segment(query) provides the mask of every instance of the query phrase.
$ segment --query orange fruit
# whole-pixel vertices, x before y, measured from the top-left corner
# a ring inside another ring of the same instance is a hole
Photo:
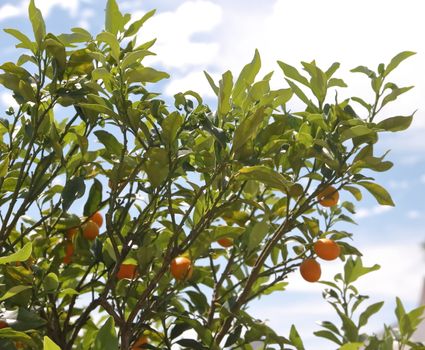
[[[325,188],[317,195],[317,199],[322,206],[327,207],[331,207],[337,204],[339,199],[339,193],[336,189],[336,188],[332,186],[329,186]]]
[[[72,240],[74,236],[78,233],[78,228],[76,227],[72,228],[71,228],[66,231],[66,235],[68,239]]]
[[[144,345],[148,344],[148,340],[149,340],[146,336],[142,336],[138,338],[135,343],[134,342],[130,350],[137,350],[144,349],[143,345]]]
[[[137,275],[137,266],[132,264],[121,264],[117,273],[117,279],[134,279]]]
[[[93,221],[89,220],[83,227],[83,236],[88,240],[94,240],[99,234],[99,226]]]
[[[225,248],[231,247],[233,244],[233,240],[229,238],[224,237],[222,238],[221,238],[217,240],[218,244]]]
[[[99,228],[103,225],[103,217],[101,213],[99,212],[97,212],[93,214],[89,219],[97,224]]]
[[[190,279],[193,273],[193,268],[191,260],[188,258],[183,256],[179,256],[172,260],[170,268],[172,274],[176,280],[183,280]]]
[[[72,261],[72,256],[74,252],[74,247],[72,243],[73,242],[67,242],[65,248],[65,255],[63,259],[64,264],[70,264]]]
[[[339,245],[334,241],[330,239],[329,239],[324,238],[320,239],[314,244],[313,248],[318,257],[319,257],[325,260],[333,260],[339,257],[340,253],[341,250]]]
[[[2,320],[0,320],[0,329],[2,329],[8,327],[9,327],[8,323]]]
[[[321,268],[319,263],[314,259],[309,258],[303,261],[300,266],[300,272],[302,276],[306,281],[311,282],[315,282],[319,280],[321,275]]]

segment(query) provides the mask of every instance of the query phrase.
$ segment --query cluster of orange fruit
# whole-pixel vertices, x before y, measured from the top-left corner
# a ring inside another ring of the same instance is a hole
[[[100,212],[96,212],[91,216],[88,219],[81,227],[74,227],[67,230],[66,235],[67,239],[65,247],[65,255],[63,259],[64,264],[70,264],[72,261],[72,257],[74,253],[74,246],[72,240],[75,235],[81,230],[83,237],[89,241],[93,241],[99,234],[100,227],[103,225],[103,217]]]
[[[340,247],[334,240],[323,238],[316,241],[313,246],[313,250],[319,258],[329,261],[337,259],[340,254]],[[317,282],[321,276],[321,265],[313,258],[307,258],[300,265],[300,272],[302,277],[309,282]],[[327,207],[331,207],[337,204],[339,199],[339,192],[332,186],[328,186],[318,194],[317,199],[320,205]]]

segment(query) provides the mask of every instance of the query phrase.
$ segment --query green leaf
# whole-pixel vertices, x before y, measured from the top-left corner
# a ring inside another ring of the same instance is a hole
[[[121,13],[115,0],[108,0],[107,3],[106,8],[105,25],[105,29],[106,31],[115,35],[120,31],[122,32],[123,31],[124,23],[124,19],[122,14]]]
[[[82,103],[77,106],[80,106],[81,108],[85,108],[101,113],[106,114],[113,118],[119,119],[119,116],[112,110],[106,106],[105,105],[97,104]]]
[[[295,326],[293,325],[292,325],[290,330],[290,334],[289,339],[292,345],[298,350],[304,350],[304,346],[301,338]]]
[[[279,173],[270,168],[261,165],[259,166],[250,166],[241,168],[236,176],[237,179],[242,181],[251,180],[255,180],[260,182],[268,186],[281,190],[282,192],[286,192],[291,185],[292,184],[288,181]]]
[[[227,71],[222,75],[222,78],[219,82],[219,91],[218,102],[217,113],[222,118],[229,112],[231,108],[231,104],[230,100],[233,83],[233,77],[231,71]]]
[[[362,182],[357,182],[357,185],[359,185],[363,187],[369,191],[375,198],[379,204],[384,205],[395,206],[395,205],[390,195],[385,188],[375,183],[366,181],[360,181]]]
[[[43,350],[61,350],[59,346],[58,346],[47,336],[45,336],[44,339],[44,345]]]
[[[161,135],[165,144],[169,147],[172,145],[184,121],[184,118],[177,112],[173,112],[164,119],[161,125],[162,127],[162,133]]]
[[[141,67],[133,70],[129,70],[125,73],[125,77],[128,83],[130,84],[134,82],[147,83],[152,83],[157,82],[163,79],[167,79],[170,77],[168,73],[156,70],[152,68],[148,67]]]
[[[378,312],[382,307],[384,303],[385,302],[378,302],[367,307],[366,310],[361,313],[359,317],[359,328],[366,325],[370,317]]]
[[[177,344],[181,345],[182,347],[192,349],[199,350],[203,350],[204,348],[201,343],[195,340],[191,339],[182,339],[178,341],[177,340]]]
[[[62,201],[63,199],[62,206],[64,211],[66,212],[70,207],[75,200],[82,197],[84,194],[85,190],[85,186],[84,179],[81,177],[74,177],[66,183],[62,192]]]
[[[205,75],[210,85],[214,92],[218,97],[219,94],[219,89],[215,83],[212,77],[205,71],[204,70],[204,75]]]
[[[382,121],[377,124],[377,127],[386,131],[395,132],[405,130],[411,125],[413,119],[413,115],[411,116],[399,116],[388,118]]]
[[[32,246],[31,242],[29,242],[24,245],[24,247],[8,256],[0,257],[0,265],[1,265],[13,262],[22,262],[28,260],[31,255],[32,251]]]
[[[108,32],[103,32],[99,34],[98,34],[96,38],[97,41],[107,43],[110,48],[111,51],[111,55],[115,60],[118,63],[120,59],[120,46],[118,41],[116,37],[112,34]]]
[[[349,71],[353,72],[357,72],[362,73],[366,75],[370,78],[372,78],[376,76],[375,72],[374,72],[367,67],[363,66],[359,66]]]
[[[261,61],[259,53],[256,48],[253,60],[249,64],[245,65],[240,74],[237,80],[234,85],[232,96],[233,100],[236,105],[240,105],[242,102],[246,88],[251,85],[254,81],[260,69],[261,65]]]
[[[18,294],[25,290],[31,289],[32,287],[33,286],[25,285],[16,285],[18,286],[14,286],[7,291],[0,299],[0,301],[3,301],[13,297]]]
[[[236,155],[240,149],[255,135],[257,134],[258,128],[265,119],[266,115],[264,107],[259,107],[253,114],[249,115],[243,119],[241,123],[236,127],[234,134],[232,145],[232,150]]]
[[[22,341],[28,344],[28,345],[35,346],[32,348],[35,348],[36,344],[34,343],[33,342],[30,336],[20,331],[18,331],[9,327],[5,328],[0,329],[0,339],[4,340],[5,339],[15,340],[18,341]],[[16,349],[15,347],[11,348],[8,347],[7,350],[12,349]]]
[[[359,342],[353,343],[350,342],[350,343],[345,344],[338,349],[340,350],[359,350],[364,344]]]
[[[357,201],[360,201],[362,199],[362,195],[360,190],[358,188],[351,186],[347,186],[347,185],[343,187],[343,189],[351,193]]]
[[[5,158],[0,162],[0,177],[4,177],[7,174],[9,166],[10,160],[8,153]]]
[[[302,62],[304,69],[309,73],[311,77],[310,84],[311,89],[313,93],[317,98],[320,103],[323,103],[325,99],[327,91],[327,77],[325,73],[317,67],[314,61],[312,63]]]
[[[386,76],[392,71],[403,61],[411,56],[417,54],[414,52],[409,51],[406,51],[402,52],[393,57],[390,62],[385,69],[384,73],[384,77]]]
[[[116,333],[114,321],[110,316],[106,322],[99,331],[96,337],[94,344],[93,350],[117,350],[119,347],[118,342],[118,338]]]
[[[337,336],[333,333],[329,331],[325,330],[322,330],[314,332],[314,335],[318,337],[324,338],[336,343],[336,344],[341,345],[341,342]]]
[[[366,135],[374,131],[370,129],[367,126],[363,125],[357,125],[345,130],[341,133],[340,138],[341,142],[357,137]]]
[[[39,46],[46,34],[46,29],[44,19],[43,19],[41,11],[35,6],[34,0],[31,0],[29,6],[28,11],[34,34],[36,41],[39,44]]]
[[[252,228],[250,228],[248,232],[248,243],[247,247],[248,251],[251,251],[257,248],[261,243],[269,231],[270,227],[266,220],[262,221],[254,224]]]
[[[139,50],[137,51],[131,52],[126,54],[121,63],[121,68],[124,70],[129,66],[141,60],[145,57],[149,55],[155,55],[155,54],[147,50]]]
[[[43,285],[46,292],[56,291],[59,286],[59,282],[58,278],[56,274],[52,272],[51,272],[45,276],[43,280]]]
[[[83,214],[88,217],[95,213],[99,208],[100,205],[102,201],[102,185],[100,181],[96,179],[94,179],[94,183],[90,189],[88,198],[86,203],[84,207],[84,211]]]
[[[362,261],[360,257],[358,257],[354,260],[351,256],[346,262],[344,266],[344,280],[346,284],[350,284],[356,281],[361,276],[371,272],[377,270],[381,267],[380,266],[376,264],[371,267],[364,267]]]
[[[410,91],[413,87],[414,86],[399,88],[393,84],[391,86],[391,90],[392,90],[389,94],[384,97],[381,104],[381,108],[390,102],[391,102],[397,99],[398,97],[406,92]]]
[[[144,166],[144,168],[153,187],[157,187],[161,185],[163,181],[167,178],[169,171],[169,160],[168,151],[162,148],[150,148],[146,153],[146,160]]]
[[[117,156],[117,157],[121,157],[122,155],[123,146],[115,137],[115,136],[108,132],[104,130],[98,130],[93,133],[97,136],[97,137],[100,143],[101,142],[105,147],[106,151],[111,153]]]
[[[290,80],[285,78],[291,89],[299,99],[303,102],[308,106],[311,106],[312,104],[312,103],[308,97],[305,94],[295,83]]]
[[[298,70],[294,67],[281,61],[277,61],[278,64],[282,70],[286,77],[287,77],[294,80],[299,82],[308,87],[310,87],[310,85],[307,79],[298,72]]]
[[[335,62],[327,69],[325,73],[328,79],[331,80],[330,78],[332,77],[335,72],[339,69],[341,63]]]
[[[150,18],[155,14],[156,10],[155,9],[148,12],[140,19],[132,23],[126,31],[124,35],[126,37],[131,36],[136,34],[146,21]]]
[[[21,43],[15,46],[18,48],[23,48],[30,49],[34,54],[35,52],[35,45],[26,35],[19,31],[15,29],[4,29],[5,32],[13,36],[21,42]]]

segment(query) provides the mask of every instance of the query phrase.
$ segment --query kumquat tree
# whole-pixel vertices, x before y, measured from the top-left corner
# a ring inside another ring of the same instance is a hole
[[[75,27],[70,34],[55,35],[47,32],[41,13],[32,0],[28,11],[35,38],[30,38],[15,29],[5,29],[24,51],[16,62],[1,63],[0,84],[12,93],[18,105],[0,114],[0,350],[30,349],[61,350],[212,349],[254,349],[254,342],[264,349],[305,349],[294,325],[288,335],[280,335],[248,313],[249,302],[273,292],[284,294],[288,274],[300,273],[307,283],[319,281],[327,260],[340,259],[342,272],[332,281],[323,281],[324,296],[338,314],[342,324],[324,322],[316,334],[334,343],[331,347],[345,349],[424,348],[410,340],[424,310],[405,311],[401,301],[397,301],[398,328],[386,326],[382,335],[368,335],[360,330],[383,303],[360,307],[365,298],[352,285],[360,276],[379,268],[362,266],[361,253],[348,242],[353,234],[337,229],[340,221],[351,221],[355,205],[338,197],[347,195],[359,201],[366,190],[382,205],[394,205],[389,193],[369,176],[373,171],[382,172],[391,169],[392,163],[373,151],[381,132],[399,132],[409,127],[413,116],[377,117],[382,108],[412,87],[400,87],[388,80],[391,72],[414,52],[402,52],[374,71],[361,65],[351,71],[369,78],[375,99],[369,102],[356,97],[339,100],[337,92],[348,85],[334,76],[340,66],[337,62],[324,71],[313,62],[302,62],[303,72],[279,60],[284,88],[273,90],[270,86],[271,73],[257,79],[261,63],[258,51],[236,78],[228,70],[217,83],[206,73],[218,104],[211,109],[195,90],[176,94],[171,104],[162,99],[156,83],[170,76],[142,63],[153,52],[154,40],[136,46],[135,36],[154,11],[135,21],[120,12],[115,0],[107,0],[105,30],[95,36],[83,29]]]

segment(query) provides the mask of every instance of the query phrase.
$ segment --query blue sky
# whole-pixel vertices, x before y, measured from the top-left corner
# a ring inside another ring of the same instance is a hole
[[[363,251],[365,261],[370,264],[379,263],[383,268],[358,284],[360,290],[371,295],[371,300],[386,300],[386,305],[380,315],[372,319],[371,330],[378,330],[383,322],[391,322],[395,296],[400,295],[408,307],[414,307],[418,299],[425,272],[425,255],[419,244],[425,240],[425,96],[425,27],[421,0],[373,0],[344,1],[336,0],[266,0],[261,2],[252,0],[217,1],[199,0],[128,0],[118,2],[124,10],[138,17],[148,10],[158,8],[158,14],[146,24],[139,38],[141,42],[158,37],[158,41],[153,50],[158,54],[150,63],[170,72],[173,77],[162,86],[167,97],[171,97],[174,93],[191,89],[199,92],[211,101],[213,95],[201,72],[205,69],[216,78],[229,67],[236,74],[245,63],[251,60],[255,47],[260,50],[264,67],[262,73],[275,70],[273,85],[284,85],[281,73],[275,62],[279,59],[296,66],[299,61],[316,59],[320,66],[326,67],[336,60],[342,64],[339,76],[344,78],[350,87],[349,94],[370,98],[368,83],[362,76],[349,73],[350,69],[361,64],[374,68],[381,62],[386,62],[397,53],[404,50],[417,51],[417,55],[405,62],[390,78],[400,86],[416,85],[415,89],[409,92],[393,105],[383,110],[382,116],[407,115],[418,109],[412,127],[404,133],[383,135],[377,152],[391,151],[388,158],[396,164],[388,173],[375,173],[376,181],[390,190],[396,203],[396,208],[380,207],[368,196],[359,204],[356,219],[359,225],[348,228],[354,233],[355,244]],[[273,295],[253,304],[251,311],[260,318],[265,319],[279,332],[286,335],[291,324],[295,323],[304,337],[307,350],[331,349],[333,345],[311,337],[312,330],[317,330],[316,321],[334,318],[331,309],[321,301],[320,285],[307,284],[294,274],[287,292]],[[36,3],[44,12],[49,32],[69,32],[70,27],[81,26],[93,32],[101,30],[103,23],[103,10],[106,0],[40,0]],[[30,27],[26,18],[27,0],[0,0],[0,28],[18,28],[29,34]],[[14,46],[14,41],[2,32],[0,36],[0,62],[16,59],[18,53]],[[341,261],[326,264],[324,276],[329,277],[342,269]],[[13,101],[5,90],[0,90],[0,108],[4,110]]]

